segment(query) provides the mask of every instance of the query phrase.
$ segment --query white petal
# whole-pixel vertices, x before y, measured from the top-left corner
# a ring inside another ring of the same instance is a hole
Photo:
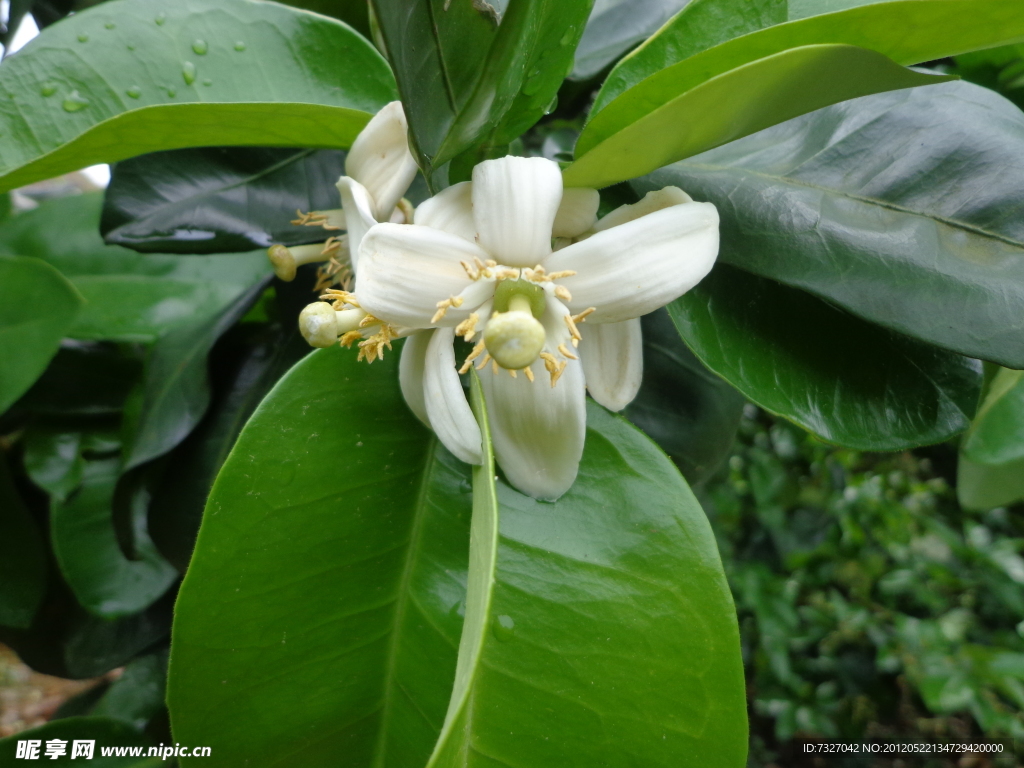
[[[665,208],[694,201],[689,195],[678,187],[669,186],[658,190],[653,190],[649,192],[637,203],[620,206],[601,219],[593,229],[600,232],[611,227],[620,225]]]
[[[408,407],[420,421],[429,427],[430,423],[426,408],[424,390],[424,381],[425,359],[427,350],[433,331],[422,331],[410,335],[403,344],[400,355],[399,372],[399,380],[402,394]]]
[[[439,440],[458,458],[470,464],[481,464],[482,436],[476,419],[466,399],[455,365],[453,345],[455,336],[453,328],[440,328],[432,333],[426,353],[424,383],[425,404],[430,423]]]
[[[485,395],[497,461],[509,482],[519,490],[536,498],[553,500],[565,493],[575,480],[583,450],[586,421],[584,380],[582,369],[578,361],[569,360],[565,371],[553,388],[543,365],[538,361],[531,366],[535,379],[531,383],[522,372],[514,380],[505,369],[494,374],[490,366],[479,372]]]
[[[597,221],[597,213],[600,202],[598,190],[586,188],[565,188],[553,225],[553,237],[575,238],[594,227]]]
[[[340,194],[346,221],[347,235],[351,264],[354,273],[358,273],[358,256],[361,241],[370,228],[377,223],[372,210],[372,202],[368,192],[359,182],[348,176],[342,176],[336,185]]]
[[[472,282],[460,262],[486,258],[486,254],[478,247],[456,236],[422,226],[382,223],[374,226],[363,239],[360,251],[360,267],[356,280],[355,293],[364,309],[374,316],[391,324],[413,328],[430,327],[439,302],[462,293],[467,288],[471,294],[460,309],[449,309],[444,318],[444,325],[455,325],[493,294],[493,284],[485,281]]]
[[[472,193],[472,182],[462,182],[451,186],[423,202],[415,211],[414,223],[453,234],[471,242],[476,241],[476,227],[473,216]]]
[[[581,328],[582,338],[578,349],[585,376],[587,388],[594,400],[611,411],[620,411],[634,399],[641,385],[643,370],[642,334],[640,318],[635,318],[621,322],[597,324]]]
[[[374,218],[379,221],[386,221],[416,175],[417,165],[408,145],[408,126],[400,100],[387,105],[376,114],[358,135],[347,156],[345,164],[346,174],[355,179],[367,189],[373,202],[372,210]]]
[[[554,220],[562,195],[561,173],[557,164],[544,158],[528,158],[508,156],[479,163],[473,170],[472,200],[479,244],[498,262],[510,266],[531,267],[540,263],[551,250],[551,239]]]
[[[555,252],[545,260],[544,266],[549,272],[571,270],[578,274],[558,280],[573,295],[568,307],[575,313],[594,306],[596,310],[586,321],[591,323],[616,322],[642,316],[674,300],[697,284],[711,269],[717,256],[719,244],[718,213],[713,204],[692,202],[670,207],[597,233],[587,239]]]

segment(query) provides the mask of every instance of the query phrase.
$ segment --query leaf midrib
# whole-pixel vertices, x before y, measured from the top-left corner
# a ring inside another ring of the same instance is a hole
[[[1005,243],[1016,248],[1024,250],[1024,242],[982,228],[956,219],[922,212],[888,201],[865,195],[859,195],[845,190],[827,187],[786,175],[775,175],[738,166],[695,163],[685,160],[681,164],[686,167],[714,172],[727,172],[742,173],[765,179],[814,190],[826,194],[839,197],[932,221],[979,236]]]
[[[401,640],[400,631],[411,599],[409,587],[419,551],[419,544],[422,538],[429,492],[438,443],[436,437],[431,436],[424,462],[420,485],[415,504],[414,519],[402,574],[398,586],[393,626],[387,653],[387,664],[384,676],[384,700],[381,706],[381,721],[372,767],[377,768],[384,766],[395,690],[397,686],[396,678],[397,662]]]

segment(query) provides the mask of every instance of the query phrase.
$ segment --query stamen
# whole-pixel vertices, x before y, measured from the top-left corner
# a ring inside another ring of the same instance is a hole
[[[579,358],[568,349],[564,343],[558,346],[558,351],[564,355],[567,358],[575,360]]]
[[[571,293],[564,286],[558,285],[560,286],[556,286],[554,290],[555,296],[567,302],[572,300]]]
[[[517,371],[513,369],[507,369],[511,377],[511,378],[516,379],[517,377]]]
[[[525,372],[526,377],[531,383],[534,382],[534,375],[530,367],[525,367],[527,368],[521,369]]]
[[[551,281],[568,277],[573,276],[577,274],[574,270],[564,270],[551,273],[546,276],[546,280]]]
[[[357,362],[365,359],[371,364],[378,358],[383,359],[384,355],[384,347],[391,351],[394,328],[386,323],[382,323],[378,332],[358,344],[360,351],[357,357]]]
[[[578,345],[578,343],[582,338],[573,318],[571,315],[565,314],[563,319],[569,330],[572,340],[574,346]]]
[[[438,310],[432,318],[430,323],[437,323],[443,318],[450,307],[458,308],[461,307],[464,301],[462,297],[458,296],[453,296],[449,298],[441,301],[436,304]]]
[[[478,281],[481,275],[481,269],[465,261],[460,261],[460,263],[466,272],[470,280],[474,281]]]
[[[579,323],[584,321],[589,315],[596,311],[596,307],[589,307],[576,315],[572,318],[575,323]]]
[[[339,342],[342,347],[350,348],[353,343],[362,339],[363,338],[362,331],[354,330],[345,333],[340,338]]]
[[[463,321],[456,327],[455,332],[456,336],[462,336],[468,342],[472,340],[476,333],[476,326],[479,320],[479,315],[474,312],[467,319]]]
[[[488,353],[484,355],[484,356],[480,362],[476,367],[476,370],[482,370],[486,366],[488,362],[493,362],[492,356]]]
[[[551,380],[551,386],[554,387],[557,381],[567,366],[567,362],[564,360],[559,361],[550,353],[545,352],[540,354],[540,358],[544,360],[544,365],[550,376]]]
[[[500,369],[496,360],[491,361],[492,370],[492,374],[496,376],[500,373]]]
[[[356,308],[362,308],[355,295],[346,290],[328,289],[320,295],[320,299],[326,301],[332,301],[335,309],[342,309],[347,305]]]
[[[480,340],[465,360],[463,366],[457,371],[461,374],[466,373],[472,366],[472,362],[482,353],[483,353],[486,347],[484,342]]]
[[[305,213],[297,209],[296,212],[298,218],[291,221],[291,224],[299,226],[318,226],[329,231],[343,230],[344,214],[342,209],[324,211],[313,211]]]

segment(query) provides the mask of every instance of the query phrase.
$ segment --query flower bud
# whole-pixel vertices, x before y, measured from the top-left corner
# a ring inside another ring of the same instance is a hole
[[[484,332],[484,341],[487,351],[500,367],[512,370],[524,369],[536,360],[543,348],[546,337],[543,326],[529,311],[510,311],[498,314],[489,320]]]

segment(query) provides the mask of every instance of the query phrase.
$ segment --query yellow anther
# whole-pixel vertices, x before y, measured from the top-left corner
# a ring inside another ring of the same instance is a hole
[[[572,317],[574,323],[578,323],[582,322],[591,314],[596,311],[596,307],[589,307],[576,315]]]
[[[394,337],[394,329],[389,325],[385,323],[380,325],[380,330],[372,336],[359,343],[359,347],[360,351],[356,361],[366,359],[369,364],[378,358],[383,359],[384,355],[384,349],[392,350],[392,346],[391,342]]]
[[[582,337],[576,325],[572,316],[567,314],[562,317],[569,330],[574,346],[578,345],[578,343],[582,338]]]
[[[492,259],[489,259],[484,261],[484,265],[489,268],[493,268],[498,266],[498,262]]]
[[[343,242],[339,237],[333,236],[327,239],[323,245],[323,250],[321,251],[321,255],[329,255],[334,253],[341,249]]]
[[[558,351],[562,354],[567,358],[575,360],[579,358],[569,350],[564,343],[558,346]]]
[[[534,375],[530,367],[527,367],[523,369],[527,379],[532,383],[534,380]]]
[[[482,370],[486,366],[488,362],[493,362],[490,354],[485,354],[481,361],[476,365],[476,370]]]
[[[540,353],[540,358],[543,359],[545,367],[549,374],[551,379],[551,386],[554,387],[557,381],[567,366],[567,362],[564,360],[559,361],[551,353]]]
[[[517,377],[517,371],[513,369],[507,369],[509,374],[510,374],[511,378],[516,379]]]
[[[438,309],[432,318],[430,323],[437,323],[443,318],[450,307],[458,308],[461,307],[464,301],[462,297],[458,296],[454,296],[436,303]]]
[[[472,366],[472,362],[483,353],[486,347],[484,341],[479,341],[464,362],[463,366],[459,370],[460,374],[466,373]]]
[[[362,308],[355,295],[346,290],[331,289],[327,289],[319,297],[321,300],[333,302],[335,309],[343,309],[346,305],[355,308]]]
[[[344,220],[344,215],[342,210],[325,211],[312,211],[308,213],[304,213],[297,209],[296,213],[298,218],[290,222],[294,225],[303,226],[318,226],[329,231],[343,229],[342,223]]]
[[[572,270],[565,270],[547,274],[545,277],[548,281],[560,279],[576,275],[577,273]]]
[[[466,261],[460,261],[460,263],[466,272],[470,280],[475,281],[479,280],[481,273],[480,269]]]
[[[369,314],[365,314],[367,315],[360,321],[358,328],[364,328],[374,325],[381,324],[382,321]]]
[[[346,333],[341,336],[339,342],[341,346],[348,348],[354,343],[361,340],[363,338],[362,331],[354,330]]]
[[[479,315],[474,312],[467,319],[463,321],[456,327],[455,332],[456,336],[462,336],[467,342],[472,340],[476,333],[476,326],[479,320]]]
[[[571,293],[564,286],[558,285],[560,286],[556,286],[554,290],[555,296],[565,301],[571,301],[572,299]]]

